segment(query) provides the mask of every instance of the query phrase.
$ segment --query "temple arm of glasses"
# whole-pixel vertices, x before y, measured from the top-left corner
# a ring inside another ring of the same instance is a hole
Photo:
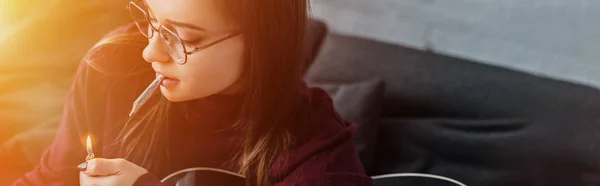
[[[210,43],[202,46],[200,47],[196,47],[192,50],[188,52],[184,50],[185,54],[189,55],[196,51],[200,50],[205,49],[221,42],[236,36],[241,34],[241,32],[237,32],[233,34],[232,34],[217,40]]]

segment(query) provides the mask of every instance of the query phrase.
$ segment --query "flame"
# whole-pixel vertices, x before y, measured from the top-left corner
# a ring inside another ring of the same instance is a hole
[[[86,148],[88,153],[92,152],[92,144],[91,139],[89,134],[87,137],[86,144]]]

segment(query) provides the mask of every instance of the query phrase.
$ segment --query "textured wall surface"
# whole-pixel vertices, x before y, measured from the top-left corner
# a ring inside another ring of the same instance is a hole
[[[420,49],[428,49],[441,53],[505,67],[531,72],[536,74],[600,87],[600,24],[600,1],[593,0],[430,0],[312,0],[312,12],[315,17],[325,20],[333,31],[389,42]]]

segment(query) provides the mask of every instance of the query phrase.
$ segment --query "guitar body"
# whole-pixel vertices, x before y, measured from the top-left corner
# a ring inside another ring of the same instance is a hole
[[[190,169],[179,171],[168,176],[161,181],[170,186],[245,186],[245,178],[238,174],[218,169],[204,168],[194,168]]]

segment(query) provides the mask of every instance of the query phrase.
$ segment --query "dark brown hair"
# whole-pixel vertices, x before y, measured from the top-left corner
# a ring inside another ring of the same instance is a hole
[[[244,40],[244,71],[242,77],[246,88],[243,94],[242,107],[237,126],[243,132],[241,150],[235,158],[240,168],[239,173],[246,175],[247,185],[269,185],[279,178],[271,177],[271,169],[276,162],[283,161],[279,155],[292,144],[292,136],[288,128],[293,121],[293,109],[298,105],[301,70],[304,61],[302,47],[305,31],[308,5],[306,0],[220,0],[218,4],[224,15],[234,19],[241,24]],[[123,149],[126,158],[139,164],[149,169],[155,169],[157,159],[168,159],[168,154],[159,154],[156,149],[161,148],[160,141],[168,136],[169,114],[171,103],[161,96],[158,102],[132,120],[127,122],[119,135],[118,145],[114,148]]]

